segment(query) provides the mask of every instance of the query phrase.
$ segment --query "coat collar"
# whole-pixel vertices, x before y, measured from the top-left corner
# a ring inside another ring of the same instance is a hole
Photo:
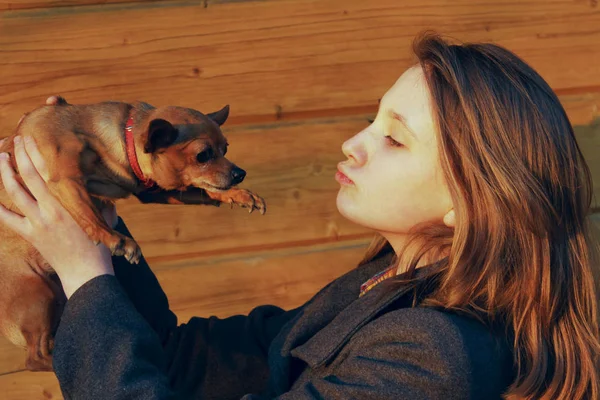
[[[296,369],[293,364],[299,360],[290,355],[291,350],[304,344],[312,338],[314,334],[322,329],[354,300],[358,297],[361,284],[376,273],[388,267],[393,258],[394,254],[390,252],[382,255],[374,260],[351,270],[345,274],[331,282],[322,289],[302,307],[296,316],[283,326],[278,334],[273,340],[269,348],[268,361],[270,369],[268,391],[267,396],[275,397],[287,391],[293,378],[292,371]]]
[[[412,293],[409,286],[401,286],[394,290],[388,290],[389,281],[382,281],[359,299],[357,291],[355,300],[334,317],[335,318],[303,344],[291,350],[290,354],[304,361],[312,368],[317,368],[331,360],[356,331],[369,322],[393,303],[395,307],[408,307],[412,302],[413,297],[407,295]],[[434,266],[426,266],[415,270],[415,277],[424,276]]]
[[[406,294],[407,290],[402,288],[383,294],[384,281],[359,298],[360,286],[375,274],[387,268],[393,260],[394,254],[391,248],[373,260],[350,271],[327,285],[302,307],[299,313],[284,326],[271,344],[269,351],[269,361],[270,371],[268,395],[275,397],[289,390],[290,383],[295,379],[292,373],[297,373],[296,362],[304,362],[313,368],[331,360],[354,332],[374,318],[376,314]],[[419,275],[428,267],[422,267],[415,272]]]

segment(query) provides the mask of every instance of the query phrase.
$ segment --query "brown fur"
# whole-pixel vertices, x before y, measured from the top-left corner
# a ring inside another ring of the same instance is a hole
[[[206,115],[195,110],[178,107],[157,108],[145,103],[131,104],[112,102],[84,105],[71,105],[59,97],[56,103],[35,109],[21,119],[15,133],[2,144],[0,151],[9,153],[16,171],[13,140],[15,135],[33,137],[47,164],[49,176],[45,177],[50,191],[70,213],[95,243],[102,242],[116,255],[124,255],[131,263],[137,263],[142,253],[135,241],[111,229],[100,214],[103,203],[134,195],[143,203],[188,204],[205,204],[218,206],[223,202],[259,210],[263,215],[266,209],[263,199],[249,191],[233,187],[244,179],[245,172],[224,157],[227,142],[219,127],[228,119],[228,106],[217,112]],[[60,283],[51,268],[33,247],[10,228],[0,225],[0,252],[3,256],[0,262],[0,332],[13,343],[28,349],[26,367],[31,370],[51,370],[52,339],[66,299]],[[144,176],[157,182],[158,190],[148,191],[134,174],[126,154],[124,128],[129,115],[133,116],[134,124],[133,133],[137,157]],[[21,214],[0,185],[0,202],[11,211]],[[206,150],[213,154],[207,162],[200,162],[196,157]],[[22,182],[17,170],[17,179]]]

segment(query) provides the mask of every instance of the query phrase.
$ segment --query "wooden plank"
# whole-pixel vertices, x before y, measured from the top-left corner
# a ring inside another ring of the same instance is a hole
[[[284,249],[276,251],[198,258],[160,263],[150,263],[170,302],[172,308],[181,323],[186,322],[193,316],[210,316],[225,317],[237,314],[246,314],[254,307],[264,304],[273,304],[286,309],[291,309],[304,303],[329,282],[356,266],[366,249],[369,240],[355,240],[326,245],[318,245]],[[25,352],[1,337],[0,342],[0,375],[24,369]],[[0,388],[4,387],[0,378]]]
[[[297,307],[312,297],[319,290],[328,283],[356,266],[362,257],[371,239],[361,239],[341,242],[255,253],[251,255],[229,255],[219,258],[211,257],[159,264],[156,269],[156,274],[173,305],[173,309],[182,323],[196,315],[214,315],[221,317],[237,314],[246,314],[257,305],[266,304],[274,304],[286,309]],[[197,290],[203,286],[201,293]]]
[[[357,0],[291,0],[287,1],[221,2],[206,7],[198,3],[118,4],[2,13],[0,17],[0,76],[0,122],[3,128],[14,126],[20,114],[36,106],[49,94],[61,93],[73,102],[94,102],[110,98],[128,101],[138,99],[157,104],[180,104],[212,112],[227,103],[232,105],[232,123],[264,121],[329,111],[329,115],[338,115],[346,110],[369,112],[402,71],[414,62],[409,49],[415,34],[425,28],[436,27],[443,33],[466,40],[494,41],[515,51],[541,73],[559,94],[600,93],[600,78],[596,66],[600,64],[600,30],[600,10],[587,2],[562,0],[547,2],[534,0],[511,3],[482,1],[441,4],[435,1]]]
[[[595,120],[600,118],[600,92],[590,93],[575,95],[569,95],[567,94],[559,96],[561,103],[565,109],[572,124],[576,126],[584,126],[588,125]]]
[[[54,374],[50,372],[33,372],[23,371],[0,376],[0,389],[2,392],[2,398],[6,400],[64,400],[58,382]]]
[[[164,0],[22,0],[14,1],[0,0],[0,12],[5,11],[32,9],[45,8],[92,5],[99,5],[119,3],[129,3],[141,1],[145,1],[149,2],[156,1],[166,1]],[[199,0],[200,4],[204,0]]]

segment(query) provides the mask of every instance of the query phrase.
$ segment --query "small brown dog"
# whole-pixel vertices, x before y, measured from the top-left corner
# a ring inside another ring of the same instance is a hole
[[[234,204],[264,213],[266,209],[263,199],[251,192],[234,186],[242,182],[247,173],[225,158],[228,144],[220,128],[229,115],[229,106],[206,115],[196,110],[178,107],[157,108],[142,102],[131,104],[112,102],[74,106],[58,96],[53,104],[40,107],[25,115],[19,123],[15,133],[2,144],[0,151],[8,153],[15,168],[13,137],[17,135],[33,137],[45,160],[50,176],[45,177],[50,192],[58,199],[95,243],[103,243],[115,255],[124,255],[131,263],[138,263],[141,253],[135,241],[111,229],[101,215],[103,203],[134,195],[143,203],[204,204],[218,206],[222,203]],[[31,245],[8,227],[0,226],[0,332],[14,344],[29,349],[25,367],[33,371],[52,370],[51,353],[54,335],[65,301],[65,296],[57,277],[47,263]],[[2,184],[0,188],[0,201],[8,210],[20,212],[10,200]]]

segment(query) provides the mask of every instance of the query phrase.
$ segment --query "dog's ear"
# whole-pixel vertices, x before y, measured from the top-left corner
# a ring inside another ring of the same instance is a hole
[[[219,125],[223,125],[226,121],[228,117],[229,113],[229,105],[226,105],[220,110],[219,111],[207,114],[207,116],[217,123]]]
[[[167,147],[174,143],[178,135],[177,129],[169,122],[163,119],[155,119],[150,122],[148,131],[147,140],[144,149],[144,153],[152,153],[161,148]]]

